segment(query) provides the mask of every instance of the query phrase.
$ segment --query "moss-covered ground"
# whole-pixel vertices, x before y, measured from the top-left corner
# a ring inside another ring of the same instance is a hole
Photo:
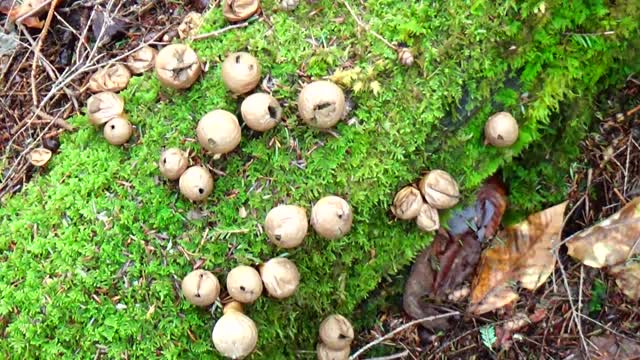
[[[102,351],[110,358],[217,358],[209,336],[216,317],[181,300],[178,282],[200,260],[223,281],[226,271],[239,264],[256,264],[274,256],[287,256],[297,263],[303,280],[296,296],[280,302],[263,297],[246,311],[259,325],[260,339],[253,359],[312,358],[321,317],[336,311],[348,315],[374,289],[382,277],[402,270],[431,238],[409,223],[395,222],[387,211],[395,191],[432,167],[445,169],[458,179],[467,201],[472,200],[473,189],[500,167],[510,185],[515,217],[564,197],[564,181],[577,154],[577,145],[591,124],[588,105],[599,90],[640,69],[637,61],[639,10],[636,1],[566,1],[389,1],[351,2],[357,14],[386,39],[412,47],[417,61],[411,68],[400,65],[393,50],[358,26],[341,2],[324,0],[311,4],[304,2],[292,13],[274,11],[275,1],[264,1],[265,21],[254,21],[249,27],[191,44],[209,67],[203,78],[188,91],[176,92],[162,88],[152,74],[134,78],[123,94],[130,119],[137,128],[136,142],[125,148],[110,146],[82,115],[71,120],[80,130],[64,137],[60,153],[53,158],[46,171],[0,208],[0,358],[87,359]],[[276,81],[274,96],[286,104],[284,124],[262,135],[243,128],[243,140],[237,150],[217,160],[203,153],[194,138],[197,119],[217,107],[238,114],[240,99],[232,98],[221,83],[219,66],[226,53],[246,49],[260,60],[264,73]],[[268,210],[279,203],[294,203],[310,209],[314,201],[327,194],[338,194],[349,200],[355,212],[353,231],[342,239],[330,242],[310,233],[302,247],[286,252],[271,246],[259,229]],[[334,134],[310,129],[297,119],[295,101],[302,82],[336,74],[355,104],[347,122],[337,125]],[[191,150],[193,162],[210,165],[217,172],[214,192],[206,204],[192,204],[179,195],[175,185],[159,179],[156,163],[162,149],[171,145]],[[482,128],[487,117],[500,109],[513,112],[522,126],[519,140],[512,148],[500,150],[482,145]],[[206,15],[205,33],[225,26],[219,7]],[[370,318],[353,319],[359,329],[369,324]]]

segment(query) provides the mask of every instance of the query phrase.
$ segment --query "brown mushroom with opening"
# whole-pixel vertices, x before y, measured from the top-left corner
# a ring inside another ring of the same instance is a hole
[[[458,203],[460,196],[458,185],[451,175],[442,170],[431,170],[420,180],[419,187],[428,204],[437,209],[447,209],[453,207]]]
[[[223,82],[228,89],[235,95],[239,95],[247,93],[255,89],[260,80],[261,74],[261,67],[256,58],[252,55],[246,52],[236,52],[227,56],[223,62],[221,68],[221,74]]]
[[[212,175],[205,167],[195,165],[188,168],[179,178],[179,188],[181,193],[187,198],[192,201],[201,201],[206,199],[212,192],[214,185],[214,181]]]
[[[241,105],[241,110],[242,118],[249,128],[255,131],[263,132],[271,129],[276,126],[281,119],[282,115],[282,109],[277,100],[270,95],[265,93],[254,93],[246,98]]]
[[[406,186],[399,191],[394,198],[393,205],[391,209],[393,213],[397,218],[405,220],[413,219],[417,217],[424,202],[421,194],[419,190],[412,186]]]
[[[227,111],[218,109],[205,114],[198,123],[196,130],[196,134],[199,142],[204,149],[214,154],[224,154],[232,151],[238,146],[241,140],[241,129],[237,118],[231,113]]]
[[[124,117],[120,116],[116,116],[107,122],[103,130],[104,137],[110,144],[115,145],[120,145],[124,144],[128,142],[133,133],[133,127],[129,121]]]
[[[484,128],[485,140],[485,144],[490,144],[497,147],[508,147],[512,145],[517,141],[519,134],[519,127],[517,122],[511,114],[507,112],[498,112],[490,117],[486,123]]]
[[[216,276],[210,272],[200,269],[191,272],[183,278],[181,285],[182,292],[187,301],[196,306],[205,307],[214,303],[218,298],[220,290],[220,285]]]
[[[87,101],[87,113],[89,120],[93,125],[98,126],[102,125],[114,118],[122,116],[124,112],[124,101],[121,96],[113,92],[105,91],[92,95]]]
[[[307,233],[308,227],[308,221],[305,209],[301,207],[292,205],[280,205],[270,210],[265,219],[265,232],[272,243],[281,248],[293,248],[299,246],[303,241]]]
[[[131,76],[130,72],[125,65],[118,63],[112,63],[93,74],[90,79],[88,88],[91,92],[95,93],[107,91],[116,92],[123,90],[127,86]]]
[[[158,53],[157,50],[147,45],[145,45],[135,52],[127,57],[126,65],[132,74],[141,74],[153,68],[155,64],[155,60]]]
[[[342,349],[349,347],[354,338],[354,331],[352,326],[348,319],[341,315],[333,314],[324,319],[319,328],[320,340],[330,348],[336,350]]]
[[[255,302],[262,293],[263,289],[263,285],[262,280],[257,270],[249,266],[242,265],[236,267],[229,272],[227,276],[226,283],[227,290],[232,298],[237,301],[246,304]]]
[[[349,204],[343,199],[337,196],[332,195],[320,199],[313,207],[311,213],[311,224],[316,232],[321,236],[330,240],[335,240],[340,238],[349,232],[352,226],[353,216],[352,210]]]
[[[300,280],[300,275],[296,266],[291,260],[284,258],[273,258],[260,266],[260,273],[264,286],[264,287],[270,296],[277,299],[283,299],[292,296],[297,290]]]
[[[226,357],[232,359],[242,359],[248,356],[256,347],[258,336],[258,331],[254,321],[243,313],[242,303],[234,301],[225,306],[223,310],[223,316],[215,323],[211,336],[216,350]]]
[[[345,96],[341,88],[332,82],[323,80],[313,82],[305,86],[301,91],[298,98],[298,108],[299,114],[303,121],[311,126],[319,128],[330,128],[337,124],[346,114]]]
[[[192,86],[201,74],[201,64],[195,51],[188,46],[183,44],[173,44],[167,46],[160,50],[156,57],[155,66],[156,74],[159,80],[164,86],[175,89],[186,89]]]
[[[161,174],[166,178],[170,180],[175,180],[179,178],[185,171],[188,166],[188,161],[187,154],[183,151],[177,148],[169,148],[162,152],[159,162],[159,169]]]
[[[260,0],[224,0],[223,9],[223,14],[226,19],[231,22],[236,22],[248,19],[258,11],[260,7]]]
[[[350,346],[340,349],[332,349],[323,343],[318,343],[317,348],[317,360],[348,360],[350,353]]]

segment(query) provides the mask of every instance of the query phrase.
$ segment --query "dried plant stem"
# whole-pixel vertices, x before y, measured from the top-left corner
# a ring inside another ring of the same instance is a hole
[[[226,32],[234,29],[247,27],[249,25],[249,21],[230,25],[226,27],[208,33],[196,35],[190,38],[193,40],[200,40],[210,38],[217,37]]]
[[[381,35],[374,31],[357,16],[354,11],[346,0],[339,0],[343,3],[359,26],[361,27],[387,45],[387,46],[396,51],[398,50],[398,47],[394,45],[387,40]]]
[[[34,106],[37,106],[38,102],[35,75],[37,71],[37,65],[39,61],[40,50],[46,38],[55,9],[59,0],[52,0],[43,29],[34,50],[34,57],[32,63],[31,80],[32,100]]]

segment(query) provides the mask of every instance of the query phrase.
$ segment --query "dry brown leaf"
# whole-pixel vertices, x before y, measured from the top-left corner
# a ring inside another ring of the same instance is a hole
[[[30,15],[22,19],[21,22],[25,26],[33,28],[43,28],[44,22],[37,17],[48,12],[51,2],[47,0],[25,0],[22,4],[14,3],[18,5],[8,9],[4,8],[0,10],[8,16],[10,22],[14,22],[26,14],[31,13]]]
[[[38,166],[41,167],[47,164],[47,163],[50,159],[53,153],[49,150],[44,148],[37,148],[33,150],[32,150],[29,155],[29,160],[34,166]]]
[[[617,337],[612,334],[607,335],[597,336],[590,337],[590,342],[594,344],[597,349],[597,354],[593,359],[604,360],[626,360],[637,359],[640,352],[640,344],[636,341],[621,337]]]
[[[610,268],[608,273],[615,277],[616,283],[623,293],[631,299],[635,301],[640,300],[640,263],[636,262],[623,264]]]
[[[480,314],[495,310],[510,303],[518,298],[517,293],[512,289],[512,285],[517,282],[526,289],[533,290],[545,282],[554,269],[556,261],[551,249],[560,239],[565,210],[567,202],[560,204],[529,216],[525,221],[501,231],[494,241],[498,243],[493,247],[487,249],[483,252],[472,287],[469,311],[475,314]]]
[[[626,205],[618,212],[600,223],[573,236],[567,242],[568,254],[588,266],[598,268],[617,265],[626,261],[635,254],[640,253],[640,197],[637,197]]]

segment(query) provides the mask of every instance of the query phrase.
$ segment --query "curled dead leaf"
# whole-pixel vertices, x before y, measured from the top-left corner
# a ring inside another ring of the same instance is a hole
[[[494,246],[487,249],[482,254],[475,278],[472,285],[471,299],[468,311],[477,314],[482,314],[497,309],[510,303],[519,297],[511,286],[516,283],[529,290],[534,290],[545,282],[554,269],[556,263],[552,248],[560,239],[567,201],[555,206],[529,216],[525,221],[510,227],[499,233],[494,242]]]
[[[40,167],[46,165],[52,156],[52,152],[50,150],[43,148],[37,148],[33,150],[32,150],[29,155],[29,160],[32,165]]]

